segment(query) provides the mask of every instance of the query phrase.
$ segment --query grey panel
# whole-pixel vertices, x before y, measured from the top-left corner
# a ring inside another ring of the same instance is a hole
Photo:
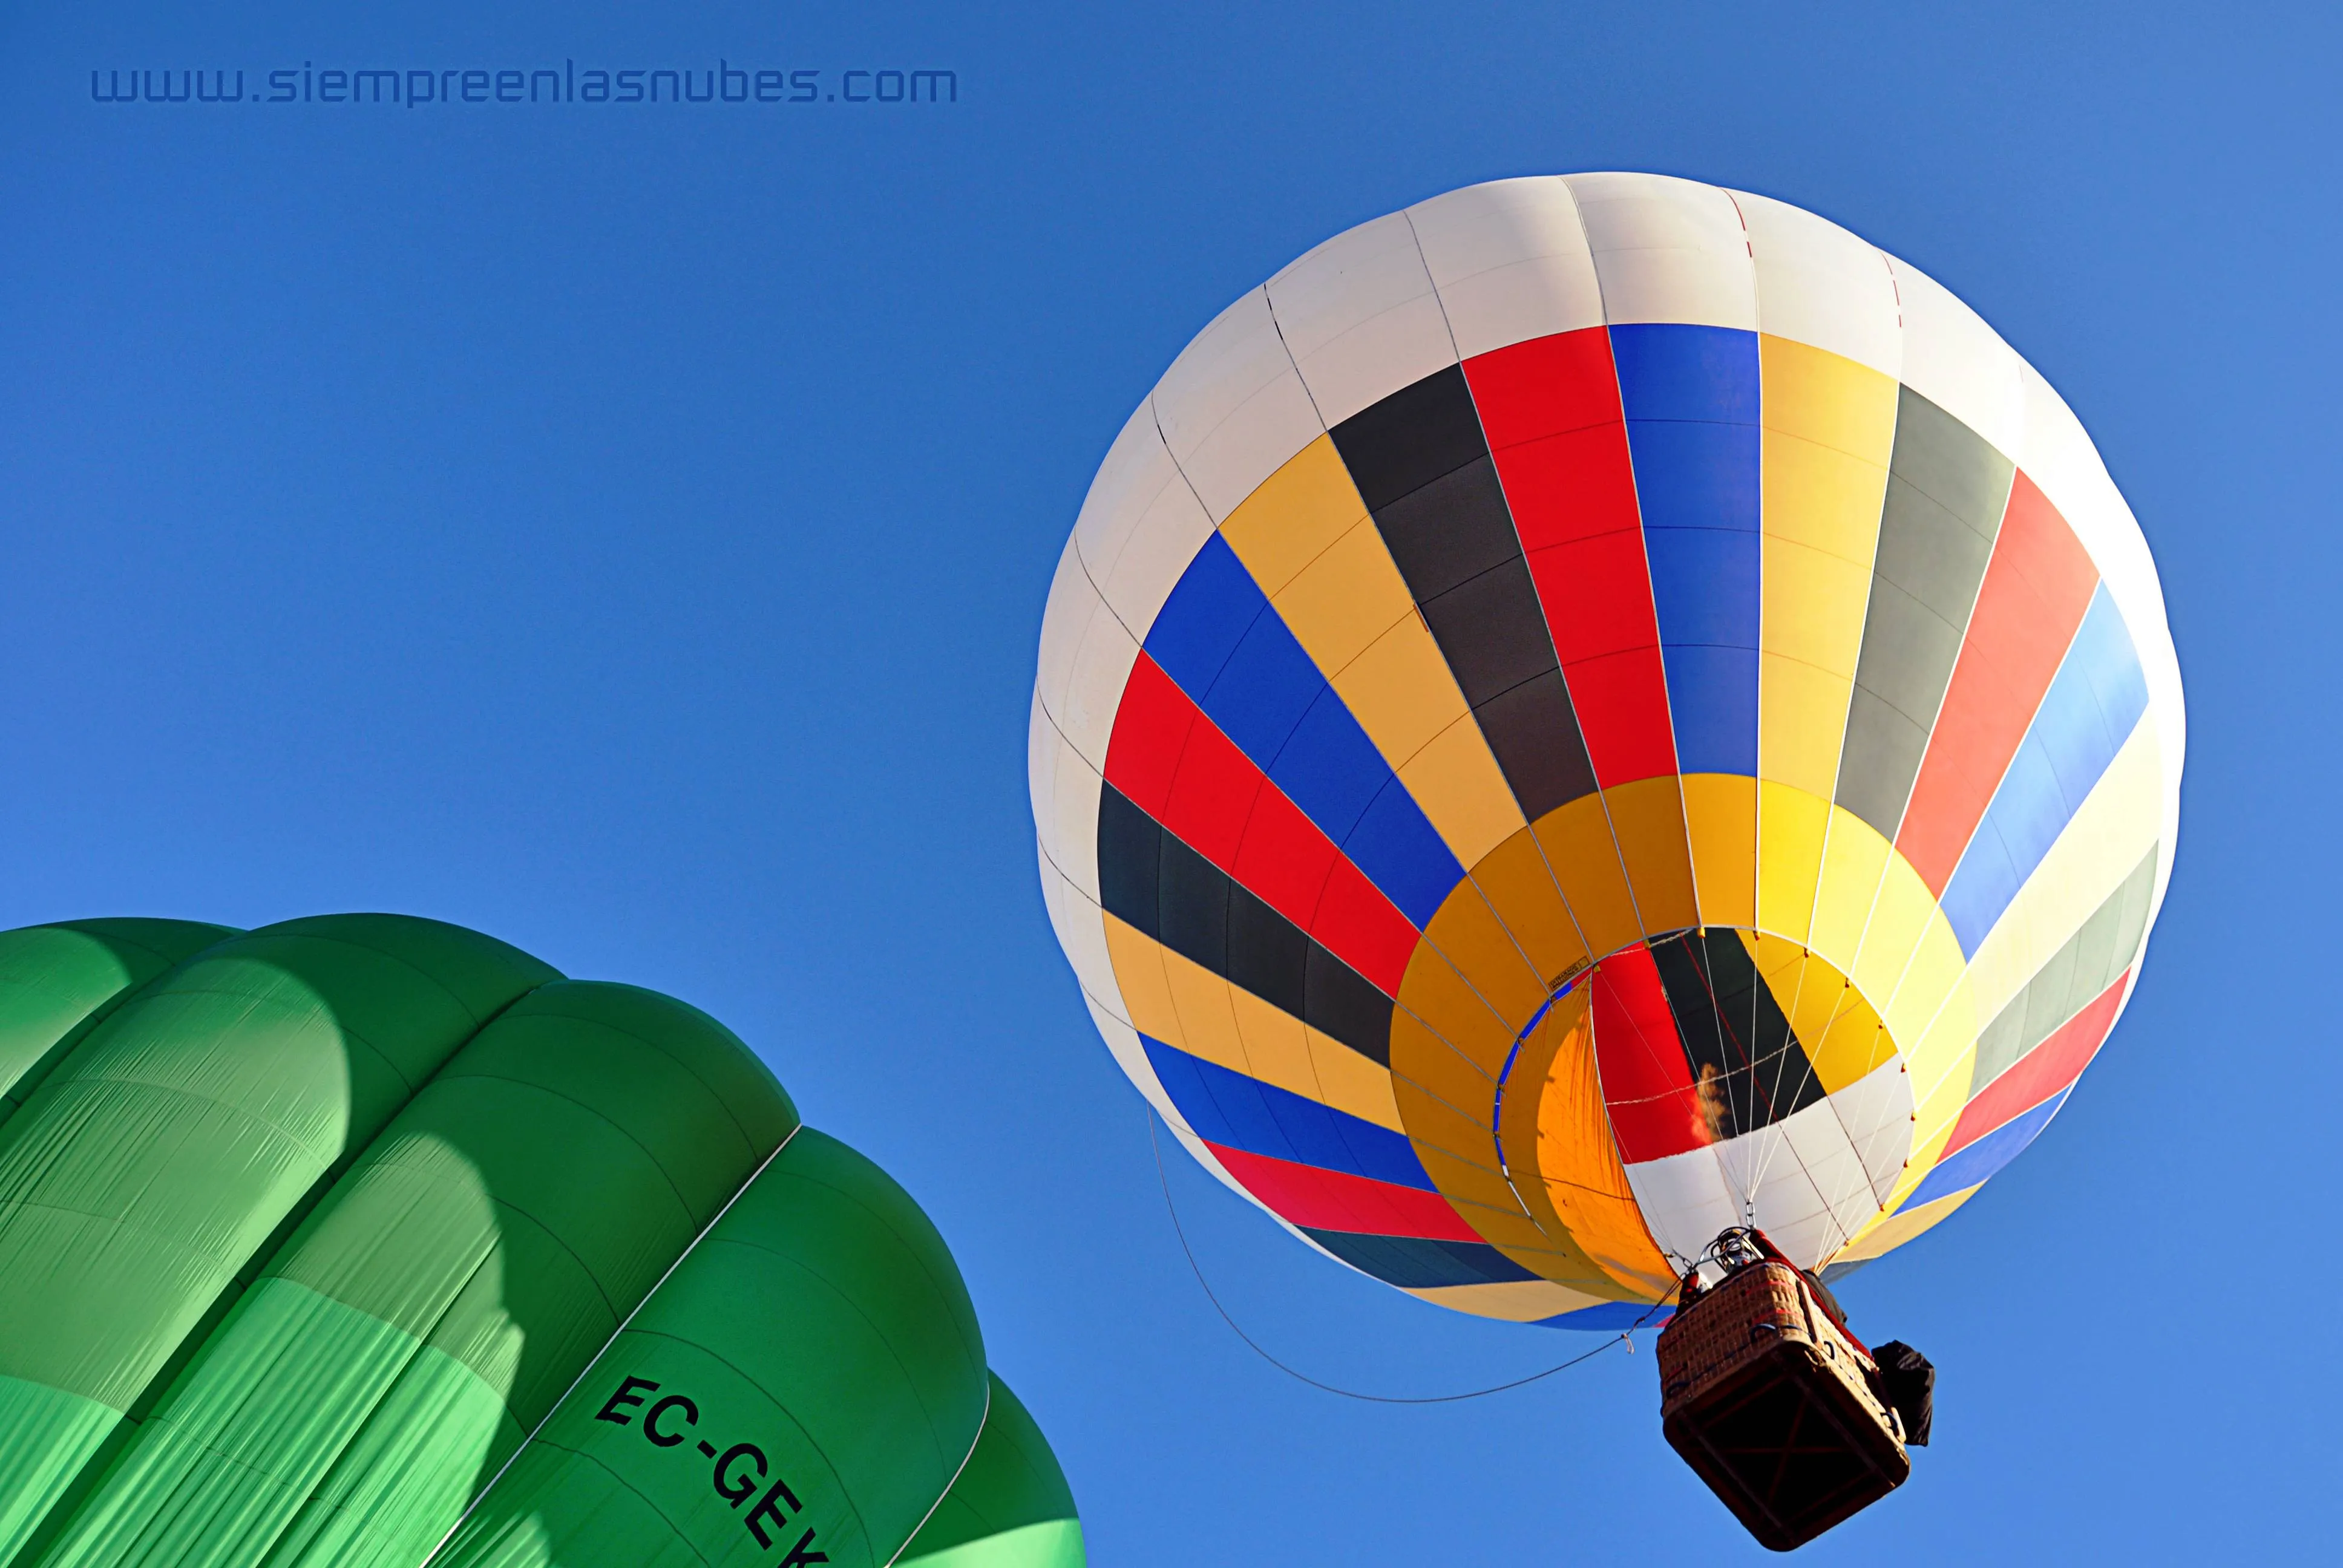
[[[1900,393],[1897,427],[1835,802],[1894,839],[1939,710],[1994,545],[2016,470],[1986,439],[1906,387]]]
[[[2136,960],[2146,931],[2157,873],[2157,855],[2153,850],[1979,1034],[1972,1096],[2028,1053],[2116,981]]]

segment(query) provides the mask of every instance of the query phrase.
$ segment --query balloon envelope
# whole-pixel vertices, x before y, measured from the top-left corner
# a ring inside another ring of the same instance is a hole
[[[0,932],[0,1564],[416,1568],[419,1564],[890,1563],[948,1520],[993,1563],[1071,1568],[1083,1557],[1071,1495],[1033,1422],[988,1369],[975,1315],[950,1252],[914,1201],[869,1160],[809,1127],[756,1056],[717,1021],[675,1000],[628,986],[570,980],[518,950],[464,929],[405,917],[353,915],[297,920],[247,933],[176,920],[97,920]]]
[[[1804,1265],[1852,1267],[1943,1220],[2043,1129],[2121,1012],[2170,869],[2185,735],[2181,688],[2153,561],[2081,425],[2037,374],[1940,285],[1831,223],[1775,200],[1674,178],[1603,173],[1476,185],[1360,226],[1316,248],[1223,312],[1181,354],[1109,449],[1060,562],[1042,629],[1029,753],[1043,882],[1053,922],[1109,1049],[1200,1161],[1332,1257],[1433,1302],[1498,1318],[1602,1328],[1636,1322],[1720,1229],[1754,1220]]]

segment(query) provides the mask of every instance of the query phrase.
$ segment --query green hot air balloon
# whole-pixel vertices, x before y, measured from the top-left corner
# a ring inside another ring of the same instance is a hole
[[[343,914],[244,931],[155,919],[77,921],[0,933],[0,1568],[550,1568],[768,1563],[781,1568],[1076,1568],[1084,1554],[1067,1483],[1032,1420],[989,1368],[969,1294],[942,1240],[913,1201],[870,1161],[801,1122],[787,1093],[734,1034],[683,1002],[625,985],[568,980],[518,950],[465,929],[408,917]]]

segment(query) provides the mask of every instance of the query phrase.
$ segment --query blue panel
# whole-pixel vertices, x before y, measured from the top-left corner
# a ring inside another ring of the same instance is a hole
[[[1201,709],[1397,907],[1421,928],[1465,873],[1388,764],[1222,537],[1216,533],[1199,549],[1149,632],[1145,649]]]
[[[2027,1146],[2055,1115],[2071,1091],[2071,1087],[1974,1141],[1936,1167],[1898,1207],[1897,1213],[1906,1212],[1936,1200],[1947,1197],[1981,1183],[1998,1171]]]
[[[1207,540],[1183,573],[1147,633],[1142,647],[1192,699],[1208,689],[1245,633],[1269,608],[1267,598],[1223,538],[1216,532]]]
[[[1678,756],[1684,771],[1755,775],[1757,762],[1759,641],[1762,559],[1758,347],[1755,333],[1683,325],[1612,327]]]
[[[1254,619],[1198,703],[1248,756],[1258,759],[1276,758],[1305,715],[1322,698],[1339,709],[1342,705],[1312,660],[1273,610]],[[1388,769],[1370,744],[1365,757],[1372,770],[1388,775]]]
[[[1966,955],[1973,954],[2042,860],[2144,715],[2148,699],[2143,672],[2119,614],[2103,583],[1943,895],[1942,905]]]
[[[1759,419],[1759,349],[1755,333],[1724,327],[1661,324],[1614,326],[1609,331],[1626,417],[1755,425]]]
[[[1148,1056],[1173,1104],[1199,1138],[1244,1151],[1429,1191],[1436,1190],[1404,1135],[1182,1051],[1151,1037],[1141,1035]]]
[[[1342,844],[1343,850],[1420,930],[1427,926],[1448,895],[1464,877],[1463,869],[1398,779],[1393,776]]]
[[[1673,1316],[1673,1308],[1627,1302],[1603,1303],[1534,1321],[1533,1326],[1586,1331],[1600,1331],[1615,1333],[1641,1327],[1655,1328],[1667,1322]]]
[[[1377,1235],[1304,1228],[1305,1233],[1336,1257],[1375,1278],[1405,1290],[1530,1281],[1538,1277],[1487,1244]]]
[[[1280,749],[1254,759],[1270,777],[1336,844],[1342,843],[1393,773],[1336,692],[1325,686]]]

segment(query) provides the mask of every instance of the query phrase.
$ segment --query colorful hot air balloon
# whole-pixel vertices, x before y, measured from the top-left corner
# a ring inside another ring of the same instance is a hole
[[[910,1196],[865,1158],[800,1122],[789,1098],[735,1035],[682,1002],[628,986],[573,980],[489,937],[422,919],[357,914],[296,920],[250,932],[149,919],[73,922],[0,933],[0,1560],[8,1568],[389,1568],[747,1564],[1078,1568],[1083,1553],[1072,1503],[1046,1442],[987,1363],[971,1303],[946,1246]]]
[[[1805,1267],[1874,1259],[1944,1219],[2043,1129],[2121,1012],[2169,871],[2185,739],[2181,687],[2154,566],[2136,523],[2067,406],[1984,322],[1932,279],[1826,221],[1773,199],[1659,176],[1595,174],[1477,185],[1354,228],[1312,251],[1222,313],[1181,354],[1109,449],[1061,560],[1042,625],[1030,769],[1047,904],[1114,1058],[1199,1161],[1324,1252],[1429,1301],[1496,1318],[1595,1328],[1635,1322],[1725,1227],[1754,1221]]]

